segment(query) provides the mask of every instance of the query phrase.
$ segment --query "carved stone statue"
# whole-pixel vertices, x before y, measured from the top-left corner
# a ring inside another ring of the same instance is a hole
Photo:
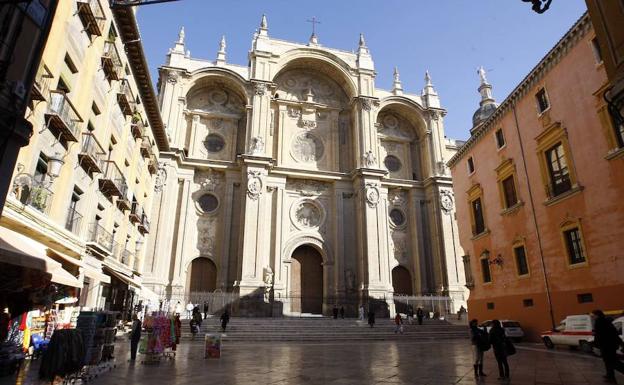
[[[368,150],[363,156],[364,165],[367,167],[375,167],[377,162],[376,158],[372,150]]]
[[[262,137],[258,136],[251,138],[250,151],[251,155],[263,155],[265,146],[264,142]]]
[[[263,276],[263,280],[265,284],[265,285],[270,287],[273,283],[273,278],[274,274],[271,268],[271,267],[268,266],[264,268]]]
[[[354,272],[350,269],[347,269],[345,273],[346,285],[347,290],[351,291],[356,289],[355,288],[355,276]]]

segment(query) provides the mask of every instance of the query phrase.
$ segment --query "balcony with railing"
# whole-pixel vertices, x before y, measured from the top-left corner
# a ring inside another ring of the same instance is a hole
[[[121,256],[120,261],[121,263],[127,266],[130,266],[130,264],[135,254],[126,249],[123,249],[121,252]]]
[[[104,51],[101,59],[102,67],[106,76],[108,80],[117,80],[121,79],[122,75],[122,64],[116,47],[114,42],[110,41],[106,41],[104,45]]]
[[[100,254],[111,254],[113,251],[113,246],[114,242],[112,234],[104,229],[98,222],[92,222],[89,227],[89,232],[87,240],[87,247],[94,249]]]
[[[142,218],[137,228],[139,232],[143,235],[149,233],[150,229],[150,223],[146,215],[144,214],[143,213]]]
[[[117,100],[122,112],[126,115],[132,115],[133,113],[135,103],[134,96],[131,89],[129,81],[127,79],[123,79],[120,83],[119,90],[117,94]]]
[[[12,193],[22,204],[32,207],[45,214],[48,214],[50,209],[53,195],[53,192],[50,190],[46,181],[39,181],[30,174],[20,173],[15,178],[13,182]]]
[[[35,77],[31,93],[31,100],[48,100],[49,96],[50,88],[50,84],[53,77],[51,71],[44,64],[40,65]]]
[[[67,96],[64,91],[58,90],[50,91],[50,100],[48,105],[48,109],[45,113],[46,123],[48,128],[53,133],[55,137],[59,137],[67,141],[73,141],[77,142],[80,138],[80,130],[79,123],[83,121],[76,109]]]
[[[115,196],[120,197],[126,194],[127,186],[125,178],[118,167],[115,162],[109,160],[104,162],[105,166],[103,174],[99,180],[99,187],[103,194],[110,198],[110,197]]]
[[[123,211],[128,210],[131,208],[131,202],[129,196],[129,189],[126,189],[126,193],[121,196],[120,195],[117,199],[116,204],[119,209]]]
[[[153,154],[152,149],[152,144],[150,139],[148,136],[144,136],[142,140],[140,149],[142,157],[146,159],[150,157]]]
[[[88,173],[100,173],[104,171],[106,153],[102,146],[99,143],[94,135],[90,131],[82,134],[82,145],[78,157],[79,163],[84,170]]]
[[[135,224],[141,222],[143,215],[143,210],[136,200],[132,202],[131,210],[129,215],[129,219],[131,223]]]
[[[86,32],[92,35],[102,36],[104,29],[106,20],[99,0],[77,0],[77,12],[82,22]]]
[[[76,235],[80,235],[79,234],[81,227],[83,216],[77,211],[75,207],[70,206],[68,210],[67,219],[65,224],[65,228]]]
[[[148,170],[153,176],[158,170],[158,162],[156,156],[153,154],[152,153],[148,161]]]
[[[139,139],[143,137],[144,135],[144,128],[145,130],[144,124],[140,115],[136,116],[133,116],[133,117],[131,125],[131,133],[134,139]]]

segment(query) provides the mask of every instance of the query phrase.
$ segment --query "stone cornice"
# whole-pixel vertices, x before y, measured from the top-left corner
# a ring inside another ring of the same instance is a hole
[[[489,118],[478,127],[474,131],[471,136],[466,142],[447,163],[447,167],[454,167],[463,157],[485,134],[489,132],[502,117],[506,113],[510,110],[517,100],[521,98],[555,66],[591,29],[591,23],[587,11],[540,61],[519,84],[499,106]]]

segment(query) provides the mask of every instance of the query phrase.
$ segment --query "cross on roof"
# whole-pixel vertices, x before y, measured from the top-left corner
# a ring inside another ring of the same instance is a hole
[[[312,34],[315,35],[315,28],[316,24],[320,24],[321,22],[316,19],[316,17],[312,17],[312,19],[307,19],[306,21],[311,23],[313,29]]]

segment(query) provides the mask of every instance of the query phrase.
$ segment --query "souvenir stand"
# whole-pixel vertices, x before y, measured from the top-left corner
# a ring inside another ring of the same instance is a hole
[[[77,329],[81,331],[83,337],[84,349],[84,367],[78,377],[84,382],[93,379],[102,373],[110,370],[116,366],[114,358],[114,343],[116,331],[115,325],[116,319],[116,313],[112,312],[98,312],[84,311],[80,313],[77,322]]]
[[[175,348],[181,332],[175,325],[175,320],[160,313],[145,317],[143,325],[146,331],[146,337],[142,338],[140,343],[139,352],[146,355],[142,363],[146,364],[159,363],[162,358],[175,359]]]

